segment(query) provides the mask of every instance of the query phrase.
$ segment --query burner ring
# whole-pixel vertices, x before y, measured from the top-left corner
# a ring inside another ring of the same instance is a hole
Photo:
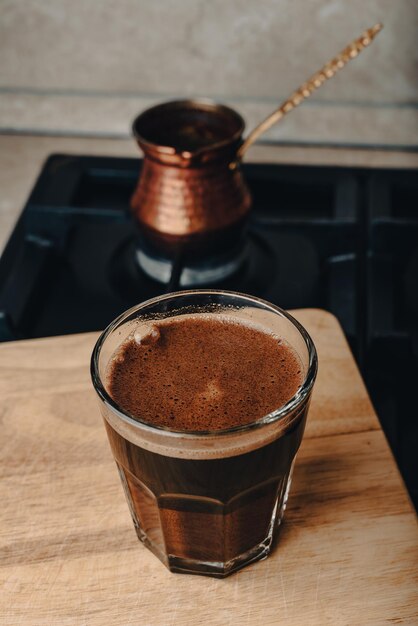
[[[248,245],[244,245],[226,254],[216,256],[191,264],[186,262],[181,271],[179,283],[180,287],[189,287],[207,285],[224,280],[236,272],[243,264],[246,260],[248,255]],[[169,284],[171,277],[173,265],[172,260],[148,254],[144,249],[138,247],[136,250],[136,259],[139,266],[146,275],[162,284]]]

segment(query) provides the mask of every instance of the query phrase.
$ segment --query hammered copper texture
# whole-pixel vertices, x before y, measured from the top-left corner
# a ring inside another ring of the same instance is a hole
[[[241,117],[234,111],[213,103],[193,101],[182,101],[159,105],[145,112],[134,122],[134,130],[138,143],[144,152],[144,160],[138,184],[131,200],[131,208],[142,232],[153,244],[162,249],[204,247],[210,244],[216,247],[218,233],[220,239],[237,224],[237,234],[250,209],[251,197],[239,168],[232,170],[230,165],[235,159],[237,149],[241,144],[241,135],[244,125]],[[225,121],[224,135],[231,130],[230,135],[220,141],[208,144],[195,150],[182,150],[154,143],[138,131],[138,119],[142,124],[142,129],[146,136],[147,126],[142,120],[150,120],[158,128],[159,115],[163,125],[169,113],[178,111],[180,107],[192,115],[196,110],[208,112],[208,124],[220,123],[220,119]],[[228,114],[232,120],[228,126]]]
[[[158,163],[145,157],[139,184],[132,199],[135,214],[140,223],[163,234],[178,237],[202,234],[224,228],[236,222],[246,214],[250,207],[250,196],[239,170],[229,170],[228,163],[196,168],[180,168]]]

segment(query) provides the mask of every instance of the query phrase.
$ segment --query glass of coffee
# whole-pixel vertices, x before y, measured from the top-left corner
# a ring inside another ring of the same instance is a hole
[[[317,370],[317,358],[314,344],[305,329],[290,315],[272,304],[254,297],[226,291],[198,290],[168,294],[145,302],[120,315],[101,335],[93,351],[91,370],[109,440],[139,539],[172,571],[225,577],[234,571],[269,554],[286,505],[294,460],[302,439],[312,390]]]

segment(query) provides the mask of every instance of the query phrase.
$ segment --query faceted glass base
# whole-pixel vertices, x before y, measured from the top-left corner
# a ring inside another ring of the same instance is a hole
[[[246,566],[256,561],[266,558],[270,553],[285,511],[290,487],[293,468],[293,463],[287,479],[283,481],[274,506],[267,534],[263,540],[243,553],[225,562],[180,557],[169,553],[165,553],[161,545],[152,541],[144,531],[134,512],[133,518],[138,538],[171,572],[178,573],[204,575],[219,578],[224,578]]]

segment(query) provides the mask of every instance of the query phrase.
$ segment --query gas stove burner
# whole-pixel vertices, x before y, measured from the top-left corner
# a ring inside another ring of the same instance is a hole
[[[245,243],[226,253],[215,255],[196,260],[188,259],[180,263],[178,285],[183,288],[198,286],[204,286],[219,282],[224,280],[236,273],[244,263],[248,255],[248,244]],[[139,266],[146,275],[160,283],[168,285],[172,279],[173,272],[176,262],[171,259],[155,255],[143,247],[136,248],[136,259]]]
[[[248,231],[244,246],[218,259],[218,276],[225,275],[225,265],[230,262],[229,270],[235,261],[236,271],[225,278],[205,284],[210,287],[245,292],[274,302],[278,304],[297,308],[303,306],[307,298],[315,302],[318,296],[320,268],[318,256],[310,241],[301,234],[281,232],[273,223],[269,222],[257,228],[253,225]],[[162,283],[148,275],[138,261],[138,241],[136,237],[121,235],[116,245],[115,228],[112,233],[114,245],[103,246],[108,255],[103,260],[105,268],[104,272],[114,295],[123,300],[126,306],[131,306],[145,297],[151,298],[163,293],[189,287],[184,282],[184,266],[189,269],[189,265],[178,258],[169,265],[165,278],[169,277],[169,282]],[[202,286],[202,279],[211,268],[206,257],[205,263],[200,259],[201,266],[193,265],[193,278],[200,281],[192,286],[197,288]],[[85,266],[81,273],[86,276]],[[199,273],[201,267],[204,271]],[[185,277],[190,278],[190,273]]]
[[[414,383],[418,376],[417,329],[418,188],[416,170],[309,167],[243,163],[242,169],[253,199],[253,208],[247,225],[245,249],[233,231],[220,243],[195,246],[200,260],[187,254],[170,261],[148,241],[138,254],[139,229],[128,208],[138,176],[138,159],[53,155],[46,163],[0,260],[0,341],[94,331],[105,326],[129,307],[167,292],[191,286],[238,291],[271,301],[283,308],[320,307],[336,314],[364,371],[374,401],[395,453],[400,455],[407,480],[418,505],[415,404]],[[215,257],[201,262],[207,250]]]

